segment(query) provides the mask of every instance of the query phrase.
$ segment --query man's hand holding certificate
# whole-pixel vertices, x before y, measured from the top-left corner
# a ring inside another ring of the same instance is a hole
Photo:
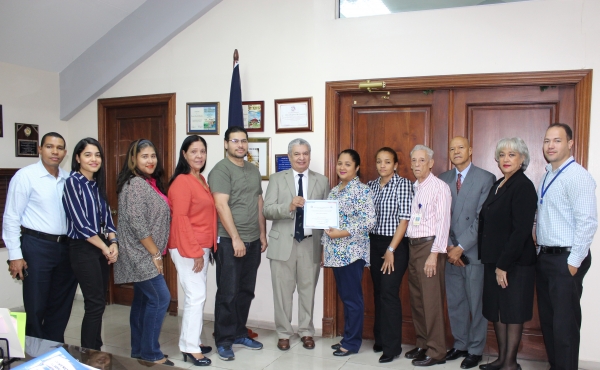
[[[322,229],[339,228],[339,209],[338,200],[306,200],[304,206],[304,228],[317,229]]]

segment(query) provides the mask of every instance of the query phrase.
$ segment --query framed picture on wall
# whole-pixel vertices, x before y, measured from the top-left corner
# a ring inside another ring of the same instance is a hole
[[[3,118],[2,105],[0,105],[0,137],[3,137]]]
[[[312,97],[307,97],[305,98],[283,99],[275,100],[275,109],[276,133],[284,133],[313,131],[312,122]]]
[[[249,132],[264,132],[264,101],[246,101],[242,103],[244,124],[244,128]]]
[[[270,170],[270,165],[269,161],[270,157],[270,138],[249,138],[248,149],[248,153],[245,159],[249,162],[257,166],[261,174],[262,180],[269,180]]]
[[[219,102],[211,102],[207,103],[187,103],[187,112],[186,116],[187,120],[187,128],[186,132],[189,136],[190,134],[209,135],[219,135],[220,118],[219,113]]]

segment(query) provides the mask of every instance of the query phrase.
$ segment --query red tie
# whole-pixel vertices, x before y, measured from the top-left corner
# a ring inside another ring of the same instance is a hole
[[[462,174],[460,173],[458,173],[456,185],[457,190],[457,194],[460,190],[462,182],[461,181]]]

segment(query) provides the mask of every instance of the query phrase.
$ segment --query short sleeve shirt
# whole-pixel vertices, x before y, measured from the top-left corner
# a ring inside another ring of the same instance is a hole
[[[212,192],[225,194],[229,195],[228,205],[231,211],[234,223],[241,239],[245,242],[251,242],[260,239],[258,196],[262,194],[261,177],[260,172],[255,165],[245,161],[243,167],[237,166],[225,157],[223,160],[219,161],[211,171],[208,177],[208,182]],[[218,236],[226,237],[230,238],[219,217],[218,224]]]

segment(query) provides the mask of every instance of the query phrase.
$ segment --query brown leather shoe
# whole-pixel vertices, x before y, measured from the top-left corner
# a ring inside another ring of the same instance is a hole
[[[428,356],[427,355],[424,359],[420,360],[413,360],[412,363],[413,366],[422,367],[426,367],[435,365],[439,364],[443,364],[446,363],[446,359],[444,358],[440,360],[437,360],[432,358]]]
[[[306,336],[301,338],[302,344],[303,342],[303,347],[307,349],[314,349],[315,347],[315,343],[312,336]]]
[[[283,351],[290,350],[289,339],[279,339],[278,341],[277,348]]]

